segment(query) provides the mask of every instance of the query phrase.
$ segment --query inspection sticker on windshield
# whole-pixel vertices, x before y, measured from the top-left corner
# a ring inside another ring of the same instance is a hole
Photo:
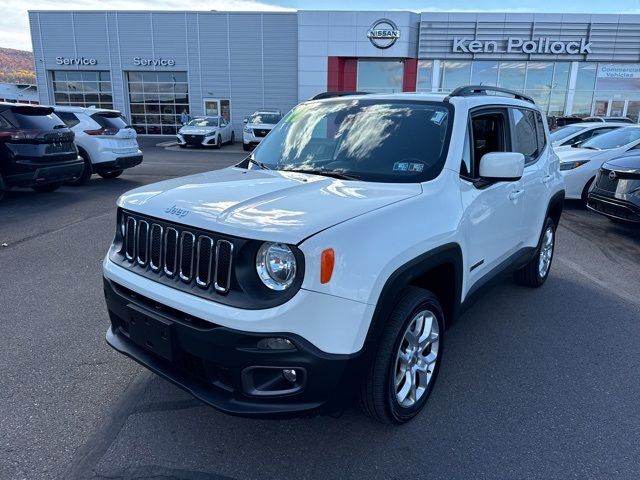
[[[393,171],[419,172],[422,172],[424,168],[424,164],[420,163],[402,162],[395,162],[393,167]]]
[[[442,111],[438,111],[434,112],[431,118],[431,122],[432,122],[438,125],[441,125],[446,116],[446,112]]]

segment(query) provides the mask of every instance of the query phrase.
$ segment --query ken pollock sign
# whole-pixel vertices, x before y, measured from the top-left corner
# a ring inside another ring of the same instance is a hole
[[[513,53],[536,54],[556,54],[582,55],[592,53],[591,48],[593,43],[584,38],[574,41],[559,41],[546,37],[541,37],[537,39],[526,40],[522,38],[514,37],[507,38],[506,41],[482,40],[455,37],[453,41],[453,52],[464,53]]]

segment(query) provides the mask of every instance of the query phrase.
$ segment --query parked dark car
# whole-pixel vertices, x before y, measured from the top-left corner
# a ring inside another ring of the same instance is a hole
[[[588,196],[587,205],[589,209],[606,216],[614,220],[640,224],[640,151],[637,150],[604,163],[598,173]]]
[[[30,187],[37,191],[53,191],[65,182],[73,180],[80,176],[84,167],[74,143],[74,134],[54,113],[53,109],[49,107],[6,103],[0,103],[0,199],[7,189],[15,186]]]
[[[550,117],[548,120],[549,125],[549,129],[552,130],[576,123],[582,122],[583,120],[582,118],[575,116],[563,116],[561,117]]]

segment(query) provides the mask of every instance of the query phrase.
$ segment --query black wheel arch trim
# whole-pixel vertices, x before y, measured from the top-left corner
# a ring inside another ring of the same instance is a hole
[[[380,339],[388,318],[404,288],[434,269],[450,264],[453,266],[454,278],[454,295],[449,318],[445,318],[445,328],[455,321],[460,313],[463,272],[463,260],[461,247],[455,241],[440,246],[424,253],[399,267],[388,278],[384,285],[378,298],[364,344],[364,349],[368,351],[366,356],[375,354],[376,347]]]

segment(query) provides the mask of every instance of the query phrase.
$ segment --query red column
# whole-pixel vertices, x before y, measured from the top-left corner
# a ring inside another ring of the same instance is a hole
[[[403,92],[416,92],[417,76],[417,59],[407,58],[404,63],[403,88]]]
[[[328,91],[355,91],[357,82],[357,59],[353,58],[344,57],[328,56],[328,65],[327,88]]]

